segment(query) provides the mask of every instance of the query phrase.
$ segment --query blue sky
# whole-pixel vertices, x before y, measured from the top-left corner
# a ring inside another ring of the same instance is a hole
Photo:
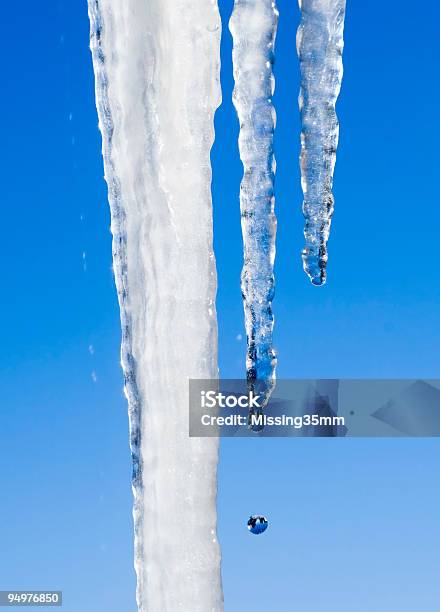
[[[1,525],[0,588],[63,588],[67,612],[134,612],[130,471],[126,410],[119,364],[119,321],[111,268],[109,221],[94,98],[86,4],[61,1],[39,5],[25,1],[19,10],[5,6],[1,41],[2,77],[6,94],[2,96],[3,294],[1,304],[0,383],[2,389],[0,443]],[[431,1],[418,16],[409,0],[385,3],[348,1],[344,84],[338,107],[342,128],[335,183],[336,208],[329,247],[328,284],[322,288],[311,287],[301,268],[302,220],[298,160],[298,68],[294,45],[299,10],[294,0],[279,0],[280,18],[276,59],[277,157],[277,290],[274,305],[280,377],[440,377],[438,367],[440,286],[436,272],[440,212],[437,189],[439,124],[437,106],[440,8]],[[344,612],[436,610],[440,594],[438,579],[440,532],[437,519],[439,448],[437,440],[230,440],[222,441],[219,486],[219,528],[224,560],[223,573],[227,612],[252,611]],[[244,366],[244,342],[236,339],[243,331],[240,290],[241,244],[238,192],[241,170],[236,143],[238,127],[231,101],[231,40],[226,26],[233,2],[220,1],[225,26],[222,49],[224,102],[216,117],[217,139],[213,150],[215,239],[219,276],[220,365],[223,376],[241,376]],[[249,536],[245,527],[249,513],[267,513],[271,526],[262,537]]]

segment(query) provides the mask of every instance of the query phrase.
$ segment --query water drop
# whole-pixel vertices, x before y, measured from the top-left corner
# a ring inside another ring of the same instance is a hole
[[[256,535],[263,533],[267,529],[268,525],[268,521],[264,516],[258,515],[254,515],[249,518],[247,525],[250,532]]]

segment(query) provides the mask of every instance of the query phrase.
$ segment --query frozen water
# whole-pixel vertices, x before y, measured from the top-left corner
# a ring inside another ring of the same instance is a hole
[[[216,479],[218,439],[188,437],[188,378],[217,378],[216,272],[212,244],[212,226],[210,150],[214,139],[213,118],[220,101],[219,58],[221,24],[216,0],[89,0],[91,43],[96,84],[96,96],[110,206],[114,269],[121,314],[122,338],[121,358],[129,409],[133,475],[135,537],[135,566],[138,580],[137,595],[139,611],[184,612],[220,612],[223,608],[220,574],[220,553],[216,533]]]
[[[276,117],[272,102],[274,87],[273,65],[275,40],[278,18],[278,13],[274,0],[235,0],[234,8],[229,27],[233,37],[233,64],[235,84],[233,98],[240,124],[239,147],[244,173],[240,193],[241,216],[244,250],[244,261],[241,284],[243,298],[247,339],[247,378],[250,389],[254,389],[267,400],[274,386],[276,358],[272,343],[273,324],[272,301],[274,294],[274,271],[276,220],[274,209],[274,188],[275,162],[273,150],[273,137]]]
[[[249,518],[247,525],[250,532],[256,535],[263,533],[268,527],[268,523],[267,519],[263,516],[259,515],[254,515]]]
[[[302,253],[304,269],[314,285],[321,285],[326,281],[327,245],[334,206],[334,200],[332,191],[334,170],[339,133],[339,127],[335,106],[340,90],[343,71],[342,59],[345,10],[346,0],[300,0],[302,16],[297,35],[297,48],[300,62],[301,76],[301,87],[299,101],[302,122],[300,162],[304,197],[303,208],[305,219],[305,246]]]

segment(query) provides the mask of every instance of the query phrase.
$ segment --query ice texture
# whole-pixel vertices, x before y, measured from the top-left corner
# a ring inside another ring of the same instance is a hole
[[[273,147],[273,140],[276,116],[272,101],[274,86],[273,64],[275,39],[278,20],[278,12],[274,0],[235,0],[234,8],[229,27],[233,37],[233,68],[235,83],[233,99],[240,123],[239,149],[244,171],[240,192],[241,219],[244,250],[244,261],[241,280],[247,339],[247,357],[246,362],[248,386],[263,395],[262,401],[266,403],[275,384],[276,355],[272,344],[273,324],[272,302],[274,295],[274,272],[276,221],[274,210],[274,191],[275,161]]]
[[[302,124],[300,165],[304,197],[303,208],[305,219],[305,246],[302,253],[304,269],[314,285],[322,285],[326,282],[327,244],[334,207],[333,186],[333,178],[339,134],[339,125],[335,109],[336,102],[340,91],[343,72],[342,56],[343,48],[343,35],[346,1],[342,0],[300,0],[301,21],[297,34],[297,49],[300,62],[301,84],[299,103]]]
[[[220,573],[220,552],[216,534],[216,480],[218,441],[213,438],[188,438],[188,378],[217,378],[216,268],[212,245],[212,223],[210,151],[214,137],[213,118],[221,97],[219,77],[221,23],[216,0],[88,0],[92,50],[100,130],[102,134],[104,165],[110,203],[114,271],[121,314],[122,336],[121,359],[129,408],[133,477],[137,601],[140,612],[217,612],[223,609]]]

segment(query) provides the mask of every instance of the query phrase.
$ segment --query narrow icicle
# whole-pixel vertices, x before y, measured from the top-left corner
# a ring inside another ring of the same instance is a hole
[[[278,18],[278,12],[274,0],[235,0],[234,9],[229,26],[233,37],[233,64],[235,84],[233,100],[240,122],[239,148],[244,170],[240,193],[241,218],[244,248],[244,263],[241,282],[247,339],[247,358],[246,362],[248,387],[262,395],[264,402],[268,400],[275,384],[276,355],[272,345],[273,324],[272,301],[274,294],[274,272],[276,221],[274,210],[274,188],[275,162],[273,150],[273,139],[276,117],[272,101],[274,86],[273,66],[275,40]]]
[[[219,65],[221,23],[216,0],[89,0],[91,46],[96,82],[96,95],[111,213],[114,271],[121,313],[122,335],[121,357],[129,408],[131,445],[134,467],[133,477],[137,597],[139,612],[220,612],[223,608],[220,574],[220,553],[216,533],[216,478],[218,442],[215,438],[188,438],[188,378],[217,378],[216,272],[212,244],[211,174],[210,151],[214,139],[213,115],[220,102]]]
[[[305,246],[302,253],[304,269],[314,285],[322,285],[326,282],[327,245],[334,205],[333,190],[333,177],[339,133],[339,127],[335,107],[340,90],[343,71],[342,59],[344,23],[346,0],[299,0],[302,16],[297,35],[297,49],[300,61],[301,77],[301,87],[299,101],[302,123],[300,164],[304,197],[303,208],[305,219]]]

